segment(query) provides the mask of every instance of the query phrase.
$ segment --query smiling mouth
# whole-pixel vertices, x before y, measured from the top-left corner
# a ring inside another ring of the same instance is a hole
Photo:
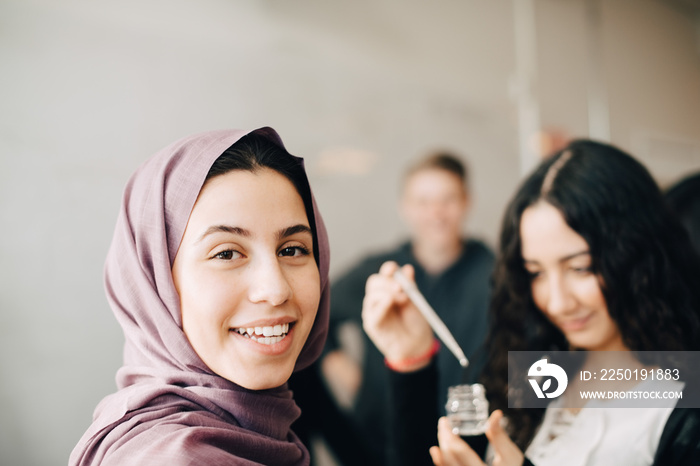
[[[585,316],[578,319],[574,319],[564,322],[560,323],[560,327],[564,330],[572,331],[581,330],[586,327],[590,318],[591,318],[591,314]]]
[[[259,343],[267,345],[272,345],[280,342],[286,337],[291,327],[293,327],[294,323],[286,323],[273,326],[252,327],[240,328],[232,328],[231,331],[235,332],[246,338],[251,339]]]

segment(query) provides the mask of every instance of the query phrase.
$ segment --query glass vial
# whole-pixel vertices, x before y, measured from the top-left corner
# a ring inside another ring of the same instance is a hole
[[[448,388],[448,399],[446,405],[447,416],[452,426],[452,430],[456,435],[465,436],[472,436],[484,434],[488,417],[488,402],[485,396],[485,390],[482,384],[463,385],[452,386]]]

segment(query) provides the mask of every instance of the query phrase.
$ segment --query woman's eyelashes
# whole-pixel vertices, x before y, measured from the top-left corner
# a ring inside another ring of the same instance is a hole
[[[220,251],[215,254],[210,258],[214,259],[228,261],[241,257],[242,257],[242,254],[232,249],[228,249],[226,250]]]
[[[562,271],[565,273],[570,272],[576,275],[586,276],[594,272],[593,271],[592,266],[588,265],[584,266],[574,265],[569,265]],[[543,271],[536,269],[530,269],[526,267],[525,270],[527,275],[530,280],[535,280],[543,275]]]
[[[591,273],[592,273],[592,267],[590,266],[582,266],[578,267],[571,267],[570,269],[574,272],[581,275],[587,275]]]
[[[522,265],[528,278],[531,280],[533,280],[541,275],[542,271],[539,265],[531,261],[525,260]]]
[[[286,246],[281,249],[278,254],[279,256],[288,257],[304,256],[308,256],[310,253],[309,249],[304,246],[300,245],[296,245],[292,246]]]
[[[280,249],[277,254],[280,257],[297,257],[310,255],[310,249],[303,245],[287,245]],[[234,249],[226,249],[215,252],[209,259],[224,261],[231,261],[245,257],[242,253]]]

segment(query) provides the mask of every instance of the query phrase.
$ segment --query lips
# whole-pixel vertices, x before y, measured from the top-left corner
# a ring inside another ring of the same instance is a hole
[[[558,326],[560,327],[562,331],[576,331],[584,329],[593,315],[592,313],[585,316],[578,318],[574,319],[570,319],[563,321],[558,322]]]

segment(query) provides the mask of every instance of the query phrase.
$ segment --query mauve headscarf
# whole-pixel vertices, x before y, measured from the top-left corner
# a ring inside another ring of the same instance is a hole
[[[127,184],[114,236],[105,265],[105,283],[108,300],[125,334],[124,364],[117,373],[118,392],[105,398],[95,410],[93,422],[71,454],[69,465],[116,465],[167,464],[171,466],[242,464],[293,465],[309,463],[309,453],[289,428],[300,412],[286,386],[264,391],[247,390],[213,373],[196,354],[181,328],[179,298],[172,281],[171,267],[193,207],[211,165],[229,147],[248,132],[237,130],[221,130],[195,135],[180,140],[161,150],[139,168]],[[307,341],[298,359],[295,370],[308,366],[319,356],[326,337],[329,313],[329,245],[326,230],[314,202],[315,228],[317,235],[321,284],[321,297],[317,316]],[[270,127],[254,130],[283,148],[280,138]]]

